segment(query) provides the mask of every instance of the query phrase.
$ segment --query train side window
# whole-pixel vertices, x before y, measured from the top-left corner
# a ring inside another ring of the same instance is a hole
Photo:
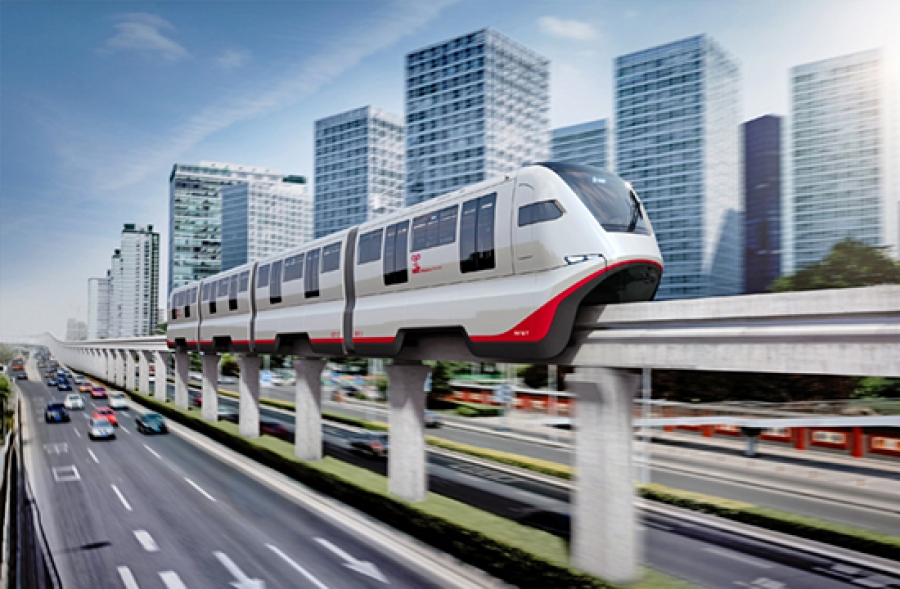
[[[229,289],[229,310],[234,311],[238,309],[238,300],[237,300],[240,276],[236,274],[231,276],[230,280]]]
[[[217,297],[220,298],[226,297],[228,295],[229,287],[229,278],[223,278],[218,281],[218,285],[217,290],[218,290]]]
[[[412,249],[413,252],[453,243],[456,237],[456,227],[458,212],[458,207],[454,205],[413,219]]]
[[[518,226],[521,227],[542,222],[554,220],[560,218],[563,214],[559,204],[554,200],[534,203],[520,207],[518,213]]]
[[[458,217],[458,206],[454,205],[446,208],[439,211],[440,219],[438,245],[445,245],[454,243],[456,239],[456,229]]]
[[[190,306],[188,298],[189,291],[184,291],[182,294],[182,304],[184,308],[184,318],[190,318],[191,314],[190,313]]]
[[[306,299],[320,296],[319,287],[319,261],[321,250],[318,248],[307,253],[306,258],[305,294]]]
[[[494,239],[496,193],[486,196],[463,203],[462,216],[460,226],[460,269],[462,273],[467,273],[495,268]]]
[[[178,304],[179,298],[178,298],[180,293],[176,292],[172,295],[171,308],[171,319],[176,321],[178,317],[177,314],[177,310],[179,306]]]
[[[249,289],[250,270],[244,270],[240,275],[240,279],[239,292],[245,292]]]
[[[208,294],[209,290],[208,287],[208,283],[204,283],[201,288],[201,302],[206,302],[208,298]]]
[[[357,265],[373,262],[381,259],[381,254],[382,240],[384,229],[378,229],[361,235],[359,240]]]
[[[322,266],[321,273],[325,273],[338,270],[340,266],[341,242],[337,242],[325,246],[322,249]]]
[[[266,264],[261,266],[258,269],[257,282],[256,289],[267,287],[269,282],[270,265]]]
[[[284,282],[288,282],[300,279],[303,275],[304,254],[300,254],[286,258],[284,262]]]
[[[269,300],[270,304],[277,304],[282,302],[282,272],[283,260],[279,260],[271,263],[271,268],[269,288]]]
[[[383,274],[384,285],[400,284],[408,282],[407,261],[409,230],[409,221],[405,221],[387,227],[385,235]]]

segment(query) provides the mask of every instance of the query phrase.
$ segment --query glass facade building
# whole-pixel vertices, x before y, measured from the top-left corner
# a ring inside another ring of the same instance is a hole
[[[745,262],[744,291],[749,294],[766,292],[771,283],[781,275],[781,204],[782,185],[781,162],[782,155],[781,142],[782,138],[781,129],[782,117],[767,115],[742,124],[745,218],[744,234],[745,238],[744,250]]]
[[[109,337],[109,289],[110,285],[109,270],[106,277],[97,277],[89,278],[88,283],[88,313],[87,338],[92,340],[97,339],[101,339]]]
[[[304,243],[313,238],[313,201],[304,176],[258,175],[256,179],[221,188],[222,202],[222,271],[227,270]]]
[[[125,224],[121,237],[121,247],[114,252],[109,275],[109,337],[126,337],[151,335],[158,324],[159,273],[159,234],[154,232],[152,225],[144,226],[132,224]]]
[[[791,188],[784,212],[786,223],[784,241],[786,271],[790,273],[821,260],[837,242],[851,238],[872,246],[886,246],[890,255],[897,256],[897,195],[892,181],[896,163],[890,152],[891,145],[889,109],[895,107],[888,96],[887,69],[882,51],[873,50],[793,67],[790,72],[791,104]]]
[[[548,159],[549,152],[549,60],[491,29],[485,29],[409,53],[406,58],[406,205],[410,206],[485,179],[515,170],[525,164]]]
[[[404,127],[402,115],[371,106],[367,106],[315,121],[315,237],[321,237],[364,222],[403,207],[404,142]]]
[[[649,213],[666,265],[657,300],[740,294],[743,289],[742,191],[740,185],[740,77],[738,64],[710,37],[702,35],[618,57],[615,61],[615,103],[616,171],[624,179],[632,183]]]
[[[592,166],[602,169],[613,170],[610,145],[611,135],[607,118],[599,120],[555,129],[552,132],[551,144],[552,150],[551,160],[555,162],[566,162]]]
[[[221,271],[222,257],[221,226],[222,222],[221,189],[239,182],[268,177],[279,172],[274,169],[204,161],[197,165],[174,164],[170,178],[168,290],[211,276]]]

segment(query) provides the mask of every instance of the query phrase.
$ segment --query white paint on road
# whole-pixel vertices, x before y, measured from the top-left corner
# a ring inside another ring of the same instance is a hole
[[[704,551],[747,564],[761,568],[767,569],[771,569],[774,565],[770,563],[751,557],[746,556],[729,550],[713,547],[704,547]]]
[[[160,577],[167,589],[187,589],[186,585],[181,580],[177,573],[173,571],[164,571],[159,573]]]
[[[77,437],[81,437],[81,436],[80,432],[76,429],[73,429],[74,432]]]
[[[211,501],[216,502],[215,498],[191,480],[185,476],[184,480],[187,482],[199,492]]]
[[[152,454],[159,459],[162,459],[161,455],[160,455],[146,444],[144,444],[144,447]]]
[[[276,546],[268,544],[266,546],[293,568],[305,577],[319,589],[328,589],[328,587],[300,565],[294,561]]]
[[[120,426],[119,426],[121,430],[130,435],[131,435],[131,433],[127,428],[126,430],[125,426],[120,424]]]
[[[316,537],[316,541],[345,561],[344,566],[350,569],[377,580],[388,585],[388,581],[376,566],[370,562],[359,560],[353,557],[343,550],[326,539]]]
[[[99,461],[95,454],[93,453],[91,449],[87,449],[87,451],[95,463],[99,463]]]
[[[117,570],[126,589],[139,589],[139,586],[129,568],[125,566],[119,566]]]
[[[145,530],[135,530],[133,533],[138,541],[147,552],[158,552],[159,548],[157,544],[150,534]]]
[[[116,485],[110,485],[118,497],[125,508],[129,511],[134,511],[130,505]]]
[[[81,480],[77,468],[73,465],[60,467],[52,467],[52,472],[56,482],[76,482]]]
[[[259,579],[251,579],[225,554],[219,551],[212,553],[229,572],[234,577],[236,581],[230,584],[237,589],[264,589],[265,583]]]

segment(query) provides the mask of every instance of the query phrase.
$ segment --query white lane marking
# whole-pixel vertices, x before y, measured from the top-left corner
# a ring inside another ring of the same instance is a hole
[[[144,447],[151,453],[159,459],[162,459],[161,455],[160,455],[146,444],[144,444]]]
[[[707,552],[735,560],[741,562],[762,568],[769,569],[773,568],[774,565],[755,558],[742,555],[738,553],[723,549],[711,547],[706,547],[702,549]]]
[[[156,552],[160,550],[157,544],[150,534],[145,530],[134,530],[133,533],[138,541],[147,552]]]
[[[74,432],[77,437],[81,437],[81,436],[80,432],[76,429],[73,429]]]
[[[95,454],[93,453],[91,449],[87,449],[87,453],[88,452],[95,463],[99,463],[99,461]]]
[[[264,589],[265,583],[259,579],[251,579],[225,554],[219,551],[212,553],[237,581],[230,584],[237,589]]]
[[[317,587],[320,589],[327,589],[329,588],[311,574],[299,564],[295,562],[277,547],[268,543],[266,546],[293,568],[299,572]]]
[[[120,424],[120,426],[119,426],[121,430],[130,435],[131,435],[131,433],[127,428],[126,430],[125,426]]]
[[[211,501],[216,502],[217,500],[211,495],[194,482],[185,476],[184,479],[187,482],[199,492]]]
[[[134,511],[130,505],[116,485],[110,485],[124,506],[128,511]]]
[[[128,567],[124,566],[117,567],[118,572],[126,589],[140,589],[133,575]]]
[[[370,562],[356,559],[343,550],[326,539],[320,538],[315,538],[319,543],[345,561],[344,566],[350,569],[380,581],[389,585],[388,581],[376,566]]]
[[[52,467],[52,472],[56,482],[76,482],[81,480],[77,468],[73,465],[69,466],[59,467]]]
[[[173,571],[164,571],[159,573],[160,576],[167,589],[187,589],[185,584],[181,580],[177,573]]]

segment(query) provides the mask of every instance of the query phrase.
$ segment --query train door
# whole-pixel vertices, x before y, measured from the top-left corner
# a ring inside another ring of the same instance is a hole
[[[522,207],[531,204],[535,201],[535,190],[530,184],[519,183],[516,188],[514,198],[515,205],[512,212],[512,223],[514,258],[514,270],[516,274],[525,273],[534,270],[535,251],[536,247],[534,225],[521,223],[519,218]]]

